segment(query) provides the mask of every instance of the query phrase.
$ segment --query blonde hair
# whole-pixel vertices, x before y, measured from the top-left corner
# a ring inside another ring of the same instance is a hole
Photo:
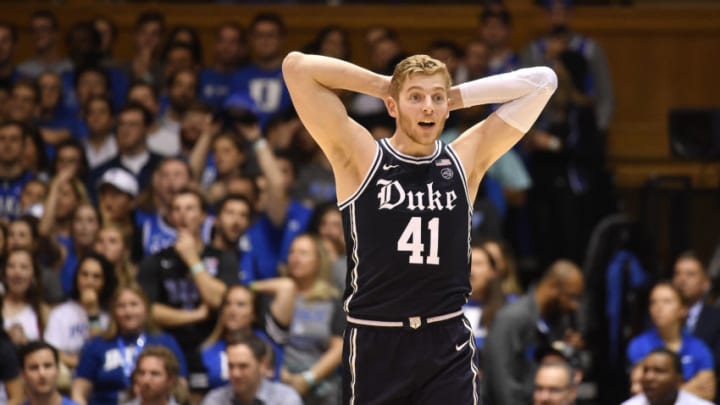
[[[114,339],[119,335],[120,331],[116,315],[116,307],[122,293],[127,291],[132,293],[139,297],[145,306],[146,310],[146,320],[143,328],[145,332],[158,332],[159,330],[153,322],[151,315],[151,309],[149,301],[146,295],[142,289],[138,284],[133,282],[128,284],[120,285],[116,290],[111,299],[110,310],[111,317],[107,330],[102,334],[102,338],[107,339]]]
[[[253,307],[252,313],[254,318],[252,322],[256,321],[259,317],[258,311],[260,307],[257,302],[257,295],[248,287],[241,284],[235,284],[228,287],[222,299],[221,304],[218,309],[218,314],[216,323],[211,333],[201,344],[201,349],[205,349],[211,346],[224,337],[227,331],[225,327],[224,314],[225,307],[227,306],[231,292],[237,289],[246,291],[250,297],[250,302]],[[247,331],[252,333],[252,323],[251,324]]]
[[[328,254],[323,244],[319,238],[309,233],[304,233],[295,237],[293,243],[300,238],[304,237],[310,239],[313,243],[315,248],[314,250],[317,260],[317,267],[313,284],[310,290],[305,296],[306,300],[313,301],[327,300],[340,297],[339,291],[333,286],[331,275],[331,265]],[[285,265],[281,270],[282,275],[289,276],[289,269]]]
[[[133,284],[137,272],[130,259],[131,241],[130,236],[125,233],[123,227],[116,223],[105,223],[100,229],[98,233],[98,237],[102,231],[114,231],[118,233],[125,249],[125,253],[118,263],[112,263],[114,268],[116,277],[121,285]]]
[[[452,80],[446,66],[443,62],[424,54],[418,54],[406,58],[397,64],[393,73],[390,84],[390,95],[394,98],[398,98],[401,88],[410,77],[415,74],[431,75],[440,74],[443,78],[448,91],[452,85]]]

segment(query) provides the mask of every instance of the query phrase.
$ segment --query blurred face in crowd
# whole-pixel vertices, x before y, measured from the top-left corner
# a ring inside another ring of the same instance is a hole
[[[260,63],[265,62],[269,62],[278,57],[282,51],[283,37],[281,30],[276,24],[270,21],[259,21],[253,28],[249,37],[251,50],[253,58]]]
[[[402,52],[400,44],[394,39],[386,37],[382,37],[372,42],[370,50],[370,61],[372,69],[379,72],[382,72],[389,68],[392,61],[398,57]]]
[[[111,107],[107,100],[97,99],[93,99],[86,105],[86,122],[90,136],[104,136],[112,132],[113,122]]]
[[[60,172],[64,170],[72,170],[76,175],[79,173],[83,158],[84,158],[81,150],[75,145],[67,145],[58,149],[57,152],[55,167],[57,172]]]
[[[243,196],[249,200],[253,208],[257,208],[257,195],[255,187],[254,179],[245,177],[232,177],[226,181],[226,188],[227,194],[235,194]]]
[[[166,77],[170,77],[173,74],[183,69],[192,69],[195,67],[192,53],[190,49],[183,47],[175,47],[168,51],[166,55],[165,68],[165,73]]]
[[[72,232],[74,240],[79,246],[92,247],[99,231],[99,219],[94,208],[91,205],[83,204],[76,209],[72,226]]]
[[[25,251],[16,251],[10,253],[7,259],[5,271],[5,286],[8,292],[20,297],[24,297],[34,280],[34,266],[32,258],[29,252]]]
[[[117,133],[117,143],[118,149],[121,154],[133,155],[141,152],[145,150],[146,132],[146,128],[142,111],[134,109],[124,111],[118,116]]]
[[[202,134],[204,129],[208,114],[200,111],[188,111],[184,116],[181,123],[181,131],[180,129],[181,143],[186,147],[193,147],[195,144]]]
[[[219,64],[231,66],[237,64],[244,56],[245,52],[242,35],[241,31],[235,27],[229,26],[223,26],[218,32],[215,44],[215,56]]]
[[[43,110],[50,111],[54,109],[59,104],[61,97],[61,79],[56,73],[50,72],[45,72],[38,77],[38,85],[40,92],[40,105]]]
[[[323,55],[340,59],[345,59],[347,56],[349,51],[346,47],[345,38],[345,34],[339,30],[334,30],[327,33],[320,44],[320,54]]]
[[[647,397],[651,404],[656,404],[673,403],[669,401],[674,399],[683,380],[682,374],[673,368],[672,359],[669,355],[661,353],[652,353],[643,360],[643,373],[641,379],[641,383],[643,392]]]
[[[23,362],[22,375],[25,387],[32,397],[45,397],[49,396],[55,392],[59,373],[59,368],[53,352],[48,348],[42,348],[31,353],[24,358]]]
[[[241,331],[249,329],[254,319],[253,294],[247,288],[236,286],[229,290],[225,304],[222,309],[223,325],[226,331]]]
[[[702,299],[710,289],[710,280],[704,270],[702,263],[695,258],[689,257],[679,259],[675,262],[673,283],[682,293],[685,299],[690,303],[695,303]]]
[[[533,396],[533,405],[568,405],[572,404],[571,385],[567,371],[559,366],[541,366],[537,371]]]
[[[131,290],[127,289],[123,289],[119,294],[118,298],[114,307],[114,312],[115,318],[122,333],[140,333],[144,328],[148,309],[141,297]]]
[[[128,96],[128,102],[135,102],[141,105],[146,109],[150,111],[153,116],[157,115],[159,111],[159,104],[154,95],[153,91],[149,85],[135,85],[130,89]]]
[[[240,150],[234,142],[226,136],[216,138],[212,148],[215,159],[218,175],[222,177],[233,172],[240,167],[241,167],[245,160],[245,156],[244,151]]]
[[[33,44],[37,52],[41,53],[47,51],[55,46],[56,42],[56,36],[57,32],[52,20],[43,16],[39,16],[32,19],[30,23],[30,28],[32,36]]]
[[[175,196],[173,200],[171,212],[171,219],[173,224],[178,231],[183,230],[188,231],[194,235],[199,235],[202,225],[206,215],[197,196],[191,193],[182,193]]]
[[[154,187],[154,191],[162,203],[169,207],[171,205],[173,196],[179,191],[187,186],[191,181],[189,172],[185,163],[177,160],[169,160],[163,162],[158,168],[155,176]]]
[[[168,398],[177,380],[171,377],[167,372],[164,359],[156,356],[145,356],[140,359],[134,372],[135,381],[139,390],[139,394],[142,399],[143,403],[164,403]]]
[[[20,158],[24,150],[24,140],[22,128],[17,125],[7,125],[0,128],[0,165],[5,166],[14,166],[20,163]]]
[[[124,240],[124,236],[119,228],[108,227],[100,230],[95,245],[95,250],[106,258],[112,263],[115,264],[119,263],[125,256],[127,252]]]
[[[147,50],[154,51],[160,45],[162,34],[162,26],[160,22],[156,21],[149,21],[140,25],[135,31],[135,43],[138,50]]]
[[[317,247],[314,239],[308,236],[299,236],[292,241],[288,257],[288,274],[294,279],[303,281],[313,279],[317,274],[320,262],[317,252]]]
[[[4,65],[11,62],[13,54],[14,48],[14,41],[11,30],[6,27],[0,27],[0,66]]]
[[[47,192],[47,186],[42,182],[34,180],[27,183],[24,187],[21,193],[20,200],[20,208],[21,212],[25,211],[31,206],[38,203],[42,203],[44,199]]]
[[[439,47],[430,50],[429,55],[430,56],[443,62],[446,66],[451,75],[455,72],[458,67],[460,61],[452,49],[443,47]]]
[[[80,202],[76,191],[70,180],[59,185],[58,190],[59,191],[58,195],[55,215],[57,219],[64,220],[69,220],[73,215],[76,208]]]
[[[13,249],[20,248],[34,250],[34,242],[33,235],[30,224],[21,220],[16,220],[11,222],[8,228],[7,248],[11,250]]]
[[[100,47],[103,53],[107,54],[111,54],[115,39],[114,37],[113,28],[110,21],[104,18],[97,18],[94,20],[94,24],[96,31],[100,34],[101,42]]]
[[[256,359],[250,347],[244,344],[236,344],[227,347],[227,353],[230,383],[236,396],[241,397],[254,397],[260,384],[262,376],[262,366],[260,361]]]
[[[76,85],[76,92],[78,103],[78,105],[85,105],[90,98],[95,96],[102,97],[108,96],[108,84],[105,77],[101,73],[94,71],[85,71],[78,77]]]
[[[133,197],[126,193],[111,185],[103,185],[99,191],[99,206],[104,218],[108,218],[112,221],[121,223],[127,220],[133,208]]]
[[[187,110],[195,99],[196,95],[197,79],[195,74],[189,70],[183,70],[176,75],[175,79],[171,85],[168,93],[170,105],[176,112],[182,114]]]
[[[7,114],[10,119],[22,122],[30,122],[35,116],[37,105],[38,95],[33,87],[22,85],[13,87],[8,104]]]
[[[687,310],[683,304],[678,292],[670,286],[665,284],[660,284],[653,288],[651,292],[649,305],[650,307],[650,313],[653,323],[657,328],[662,329],[677,327],[679,328],[682,321],[687,314]]]
[[[490,259],[486,250],[473,247],[471,251],[472,257],[471,265],[470,282],[472,293],[483,293],[491,282],[497,277],[497,273],[491,264]]]
[[[82,262],[78,270],[77,279],[77,287],[78,291],[91,290],[99,294],[103,288],[104,282],[103,270],[100,262],[93,258],[85,258]]]
[[[245,201],[232,199],[226,202],[216,217],[216,229],[220,234],[226,244],[233,246],[237,244],[241,236],[245,233],[249,226],[250,222],[250,208]]]
[[[483,42],[477,41],[473,41],[465,48],[465,64],[468,70],[470,77],[473,79],[479,78],[485,76],[488,68],[489,52],[488,47]]]
[[[495,17],[491,17],[486,20],[480,30],[481,36],[491,49],[499,49],[505,46],[510,34],[510,27],[503,22],[501,18]]]
[[[331,208],[324,213],[320,221],[318,228],[318,232],[321,237],[326,238],[335,242],[340,242],[344,247],[344,237],[342,219],[340,212],[335,208]]]

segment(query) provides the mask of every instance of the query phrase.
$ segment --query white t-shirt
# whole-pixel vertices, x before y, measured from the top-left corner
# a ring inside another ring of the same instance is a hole
[[[35,341],[40,339],[39,319],[37,315],[30,305],[28,304],[20,311],[13,316],[4,318],[3,328],[7,331],[14,325],[18,324],[21,326],[28,341]]]
[[[713,403],[705,400],[687,392],[680,389],[675,405],[713,405]],[[648,405],[650,404],[647,398],[644,394],[639,394],[629,399],[620,405]]]
[[[72,354],[76,354],[80,352],[83,345],[89,337],[89,323],[87,313],[83,307],[75,301],[67,301],[54,309],[50,312],[46,328],[44,334],[44,340],[56,347],[59,351]],[[103,329],[107,328],[109,321],[108,313],[100,312],[100,323]]]

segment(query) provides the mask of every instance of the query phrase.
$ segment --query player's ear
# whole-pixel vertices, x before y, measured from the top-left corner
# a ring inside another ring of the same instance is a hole
[[[397,111],[397,102],[391,97],[393,96],[389,96],[385,98],[385,104],[389,115],[394,118],[397,118],[398,114]]]

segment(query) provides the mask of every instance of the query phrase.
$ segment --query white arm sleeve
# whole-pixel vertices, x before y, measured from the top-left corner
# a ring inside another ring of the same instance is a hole
[[[554,71],[547,67],[532,67],[480,79],[458,85],[464,107],[493,103],[505,103],[495,112],[499,117],[513,127],[523,132],[528,132],[557,87],[557,77]]]

